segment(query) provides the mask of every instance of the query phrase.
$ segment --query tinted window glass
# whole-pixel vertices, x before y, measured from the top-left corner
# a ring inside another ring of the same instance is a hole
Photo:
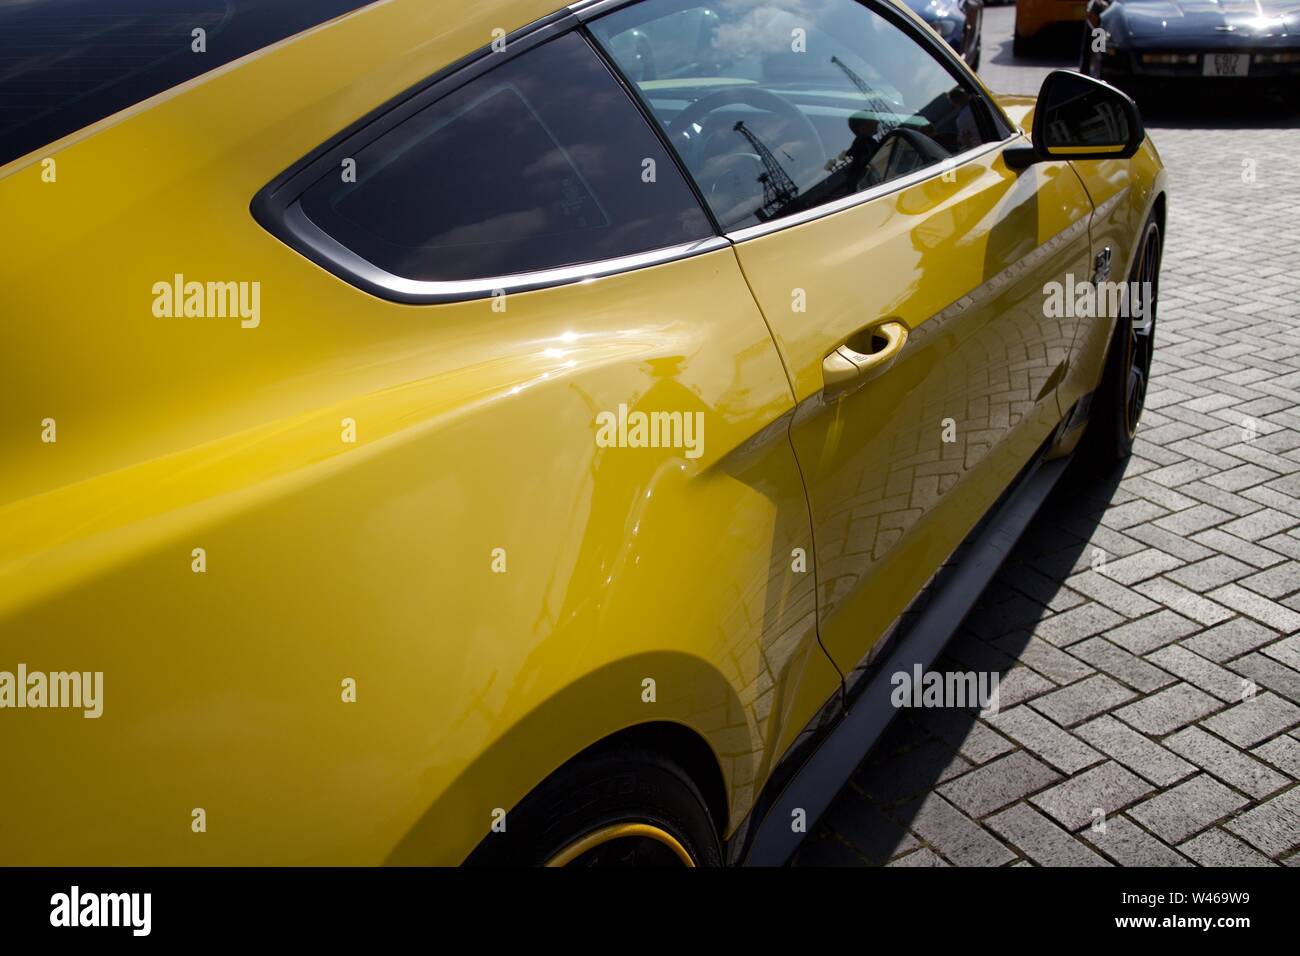
[[[743,227],[809,209],[936,163],[992,139],[972,89],[904,30],[855,0],[646,0],[594,21],[593,32],[663,124],[724,229]]]
[[[322,229],[372,263],[395,275],[418,280],[449,280],[493,277],[606,259],[711,237],[711,227],[684,180],[629,96],[582,37],[571,32],[523,54],[464,85],[358,151],[355,184],[333,174],[310,189],[303,198],[303,209]]]
[[[373,0],[314,0],[310,3],[286,3],[273,0],[0,0],[0,165],[216,67],[368,3]],[[204,52],[194,52],[195,29],[204,30]]]

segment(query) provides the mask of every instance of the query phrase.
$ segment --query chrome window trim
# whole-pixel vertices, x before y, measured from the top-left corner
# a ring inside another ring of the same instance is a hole
[[[577,283],[675,261],[730,247],[728,239],[716,235],[695,241],[608,259],[510,275],[464,280],[416,280],[395,275],[366,260],[320,229],[296,202],[285,211],[282,222],[304,251],[310,250],[313,261],[330,263],[343,270],[349,282],[381,298],[412,304],[426,304],[470,301],[504,293],[518,293]]]
[[[986,154],[1000,150],[1022,138],[1023,134],[1017,133],[1001,141],[986,143],[958,154],[941,163],[929,165],[904,176],[878,184],[870,188],[799,213],[725,233],[727,239],[736,244],[830,216],[886,195],[897,192],[941,175],[948,170],[954,170]]]

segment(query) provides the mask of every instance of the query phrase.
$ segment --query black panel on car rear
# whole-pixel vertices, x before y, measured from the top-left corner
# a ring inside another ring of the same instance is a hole
[[[0,166],[96,121],[223,64],[374,1],[371,0],[105,0],[0,0]],[[194,52],[194,30],[202,28],[207,52]]]

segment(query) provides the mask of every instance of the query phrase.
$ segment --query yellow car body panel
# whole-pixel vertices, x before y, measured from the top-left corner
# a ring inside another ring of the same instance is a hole
[[[726,788],[728,834],[741,823],[777,760],[841,682],[818,642],[815,577],[791,556],[814,555],[812,519],[794,448],[852,459],[846,440],[883,441],[873,428],[813,408],[819,343],[784,330],[776,307],[798,262],[822,264],[836,241],[882,264],[876,277],[848,267],[817,285],[830,337],[849,333],[844,304],[867,288],[924,334],[933,317],[1021,254],[991,241],[1012,213],[1015,181],[992,153],[959,168],[955,185],[934,180],[761,240],[607,278],[510,296],[504,313],[485,300],[415,307],[375,298],[314,265],[255,223],[248,202],[268,181],[359,117],[491,39],[552,12],[549,0],[486,2],[453,10],[421,0],[385,0],[203,75],[0,168],[0,355],[0,669],[104,672],[103,716],[28,708],[0,714],[0,748],[14,768],[0,804],[0,858],[6,864],[285,864],[460,863],[505,810],[570,757],[612,733],[654,721],[684,726],[708,743]],[[876,608],[859,595],[830,617],[832,634],[873,634],[979,516],[1060,417],[1062,399],[1052,393],[1025,404],[1012,440],[916,520],[920,529],[870,579],[891,598]],[[703,412],[703,454],[694,460],[673,449],[606,450],[593,442],[593,415],[620,407]],[[151,289],[174,277],[261,282],[260,321],[155,317]],[[880,398],[930,407],[941,369],[967,392],[983,373],[940,335],[923,335],[901,368],[927,374],[872,383]],[[1063,198],[1036,218],[1039,243],[1083,215],[1064,164],[1044,164],[1032,181]],[[1022,317],[1005,320],[986,308],[960,322],[1031,338]],[[1155,153],[1129,174],[1151,190]],[[1026,395],[1045,384],[1038,365],[1024,375]],[[45,157],[57,161],[57,181],[42,180]],[[838,662],[857,648],[839,636]]]

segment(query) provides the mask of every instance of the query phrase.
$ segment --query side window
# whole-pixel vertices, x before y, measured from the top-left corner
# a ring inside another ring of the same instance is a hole
[[[356,152],[355,183],[333,173],[309,188],[300,200],[304,214],[322,230],[372,264],[403,279],[442,281],[493,278],[613,258],[712,237],[713,229],[675,164],[628,94],[581,35],[571,32],[510,59],[413,115]]]
[[[724,229],[737,229],[807,210],[937,163],[994,138],[976,99],[980,95],[898,25],[857,0],[644,0],[593,21],[591,31],[661,123]]]

